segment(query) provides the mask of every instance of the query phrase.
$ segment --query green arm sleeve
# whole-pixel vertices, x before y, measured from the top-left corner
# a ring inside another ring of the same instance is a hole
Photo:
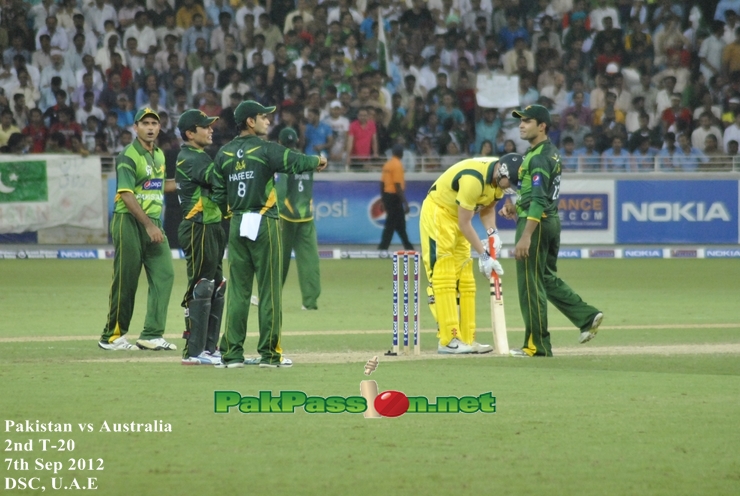
[[[117,192],[125,191],[134,192],[136,184],[136,163],[128,156],[122,154],[116,157]]]
[[[319,165],[319,156],[310,156],[291,150],[277,143],[269,142],[266,145],[267,163],[274,167],[274,172],[296,174],[315,170]]]
[[[538,221],[541,219],[543,212],[547,205],[547,192],[549,188],[550,180],[550,168],[547,159],[541,155],[535,155],[531,160],[529,164],[531,172],[532,182],[531,204],[529,206],[527,218],[533,220]]]
[[[212,164],[211,171],[213,171],[209,175],[212,193],[211,194],[211,199],[219,208],[225,217],[228,213],[228,205],[226,188],[226,184],[223,175],[223,168],[228,162],[233,161],[233,157],[227,156],[221,153],[216,158],[216,162]]]

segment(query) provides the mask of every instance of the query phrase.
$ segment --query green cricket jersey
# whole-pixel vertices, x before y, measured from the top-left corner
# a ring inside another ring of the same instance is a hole
[[[129,192],[133,193],[144,212],[151,218],[160,219],[162,211],[164,196],[165,170],[165,160],[163,152],[159,148],[155,147],[152,153],[146,150],[137,138],[123,149],[116,158],[117,194],[115,198],[114,213],[130,213],[120,197],[120,192]]]
[[[517,205],[517,216],[538,221],[544,216],[557,215],[558,209],[557,201],[560,193],[561,171],[561,162],[559,150],[548,139],[525,152],[523,163],[519,171],[519,183]]]
[[[182,146],[177,158],[177,164],[176,179],[178,196],[184,218],[198,223],[207,224],[217,223],[221,221],[221,212],[217,205],[210,199],[210,177],[213,173],[214,164],[209,155],[204,151],[193,147],[186,143]]]
[[[313,180],[313,172],[305,172],[301,174],[279,174],[276,187],[278,196],[279,210],[280,217],[288,221],[295,222],[305,222],[313,219],[313,204],[312,200]]]
[[[278,204],[274,178],[274,173],[298,174],[313,171],[317,168],[320,160],[318,156],[309,156],[296,152],[276,143],[266,141],[257,136],[250,135],[242,137],[237,137],[220,149],[216,157],[213,176],[211,181],[213,188],[211,197],[224,213],[229,211],[235,214],[251,213],[259,213],[267,217],[278,218]]]

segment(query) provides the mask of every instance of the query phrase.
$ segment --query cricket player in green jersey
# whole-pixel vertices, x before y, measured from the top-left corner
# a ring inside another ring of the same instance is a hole
[[[514,111],[512,115],[520,120],[520,137],[528,141],[530,145],[518,170],[514,168],[502,172],[518,187],[516,206],[508,202],[499,212],[505,217],[517,221],[515,254],[520,307],[525,325],[525,336],[523,349],[511,349],[510,354],[518,357],[553,356],[547,317],[547,300],[559,310],[580,330],[579,343],[585,343],[594,337],[603,319],[603,313],[583,301],[557,274],[557,261],[560,245],[561,226],[558,211],[558,200],[561,182],[561,163],[559,150],[547,138],[548,129],[551,124],[550,112],[541,105],[531,105],[522,110]]]
[[[221,363],[217,368],[239,368],[244,366],[244,347],[253,281],[256,276],[259,297],[259,336],[257,350],[261,357],[259,367],[290,367],[293,361],[283,356],[280,341],[282,313],[281,303],[282,281],[282,243],[274,178],[274,173],[298,174],[325,169],[327,162],[324,157],[302,155],[279,144],[264,140],[270,123],[268,116],[276,107],[264,107],[256,101],[248,100],[239,104],[234,113],[240,135],[220,149],[214,161],[212,198],[224,214],[232,214],[228,244],[230,287],[227,300],[225,332],[220,341]]]
[[[313,171],[297,174],[278,174],[277,187],[281,232],[283,244],[283,270],[282,281],[284,285],[288,274],[292,251],[295,252],[298,276],[302,299],[302,309],[307,310],[318,310],[317,300],[321,292],[317,235],[313,215],[312,193],[313,189]],[[296,149],[298,137],[294,128],[286,127],[280,131],[278,139],[279,143],[289,149]]]
[[[98,344],[100,348],[107,350],[127,350],[136,349],[126,338],[133,312],[136,292],[142,267],[146,273],[149,284],[146,315],[143,330],[136,342],[136,347],[147,350],[176,350],[176,346],[163,338],[169,301],[174,280],[174,274],[171,252],[162,228],[161,217],[165,192],[174,192],[176,187],[173,179],[165,179],[165,160],[163,152],[155,144],[160,128],[159,116],[153,109],[143,108],[135,114],[134,128],[137,138],[123,149],[116,158],[117,193],[115,199],[114,211],[110,226],[115,251],[113,279],[110,292],[108,320]]]
[[[178,239],[185,255],[187,266],[188,285],[182,304],[185,309],[186,330],[183,336],[186,340],[182,361],[182,365],[215,365],[220,363],[220,354],[217,350],[227,281],[223,278],[223,258],[226,240],[224,231],[221,226],[221,210],[209,197],[211,188],[210,181],[214,166],[211,157],[203,150],[212,143],[213,123],[219,118],[208,116],[200,110],[190,109],[181,114],[177,124],[184,142],[177,158],[176,182],[183,218],[178,230]]]

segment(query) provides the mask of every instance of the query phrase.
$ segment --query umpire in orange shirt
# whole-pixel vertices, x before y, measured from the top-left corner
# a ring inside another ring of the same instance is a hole
[[[378,250],[387,251],[393,236],[394,231],[398,233],[405,250],[415,250],[407,237],[405,215],[409,213],[409,206],[405,194],[404,168],[401,160],[404,150],[403,145],[395,144],[392,149],[392,157],[383,165],[380,187],[382,201],[386,215],[384,228]]]

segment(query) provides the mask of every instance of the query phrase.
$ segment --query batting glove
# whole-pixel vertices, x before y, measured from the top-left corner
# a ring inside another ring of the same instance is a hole
[[[497,259],[499,255],[502,248],[502,242],[497,229],[492,228],[487,230],[488,239],[493,238],[493,245]],[[481,240],[485,248],[489,248],[488,240],[485,241]]]
[[[486,249],[483,254],[479,256],[479,268],[480,272],[484,274],[488,278],[490,278],[493,272],[500,276],[504,275],[504,271],[500,263],[497,259],[492,258]]]

